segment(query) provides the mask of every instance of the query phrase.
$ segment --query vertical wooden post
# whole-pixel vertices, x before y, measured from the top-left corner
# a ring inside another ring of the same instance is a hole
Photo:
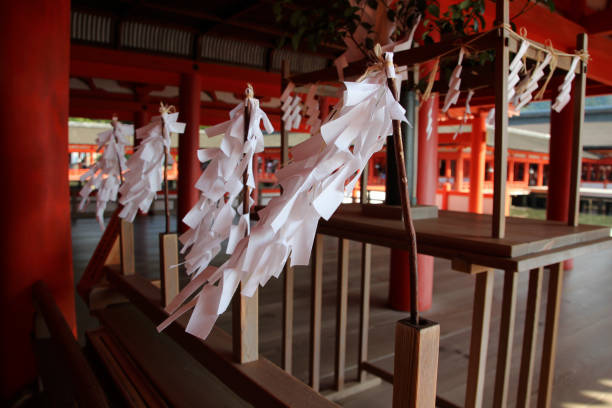
[[[238,290],[233,299],[232,323],[233,327],[232,336],[234,357],[236,361],[242,364],[257,360],[259,358],[258,349],[258,291],[257,289],[251,297],[240,295],[243,285],[241,282],[238,286]],[[249,99],[253,97],[254,92],[250,84],[248,84],[244,106],[244,142],[248,141],[247,140],[251,114],[249,102]],[[250,189],[247,184],[248,176],[246,169],[243,174],[243,183],[242,212],[247,215],[247,223],[250,222],[250,207],[249,203],[250,197]]]
[[[505,234],[505,208],[508,138],[507,134],[508,116],[508,79],[509,63],[508,34],[505,27],[509,24],[509,0],[497,0],[496,5],[496,24],[502,27],[498,27],[498,37],[495,49],[495,71],[494,75],[495,93],[495,136],[494,159],[494,186],[493,201],[492,238],[503,238]]]
[[[134,245],[133,224],[122,219],[120,225],[120,242],[121,264],[121,270],[123,275],[131,275],[135,274],[135,264]]]
[[[563,277],[563,263],[551,265],[549,279],[548,296],[546,310],[546,318],[544,334],[539,386],[537,408],[547,408],[551,406],[552,389],[554,374],[554,369],[559,315],[561,300]]]
[[[359,334],[358,377],[358,381],[364,382],[366,378],[366,372],[362,369],[361,364],[367,361],[368,349],[368,337],[370,309],[370,292],[371,270],[371,260],[372,248],[371,244],[363,243],[362,246],[361,271],[362,272],[361,287],[360,323]]]
[[[178,239],[177,234],[171,233],[161,233],[159,236],[160,252],[160,273],[161,287],[163,306],[166,307],[179,292],[178,266]]]
[[[466,395],[465,408],[481,408],[484,389],[486,362],[489,334],[493,292],[494,270],[488,270],[477,274],[476,280],[472,321],[472,327],[470,349]]]
[[[396,325],[393,388],[393,408],[407,408],[436,407],[436,396],[437,374],[439,347],[440,324],[420,318],[420,325],[413,325],[409,319],[400,320]]]
[[[282,327],[282,349],[281,366],[286,372],[291,373],[292,369],[293,322],[294,308],[294,272],[288,260],[284,268],[283,274],[284,278],[283,291],[283,305],[282,310],[283,314]],[[285,123],[281,119],[281,147],[280,168],[284,167],[288,163],[289,155],[288,149],[289,147],[289,132],[285,130]],[[289,64],[287,60],[282,60],[281,73],[281,88],[283,91],[287,84],[290,73],[289,70]]]
[[[347,323],[348,301],[348,277],[349,255],[349,240],[340,238],[338,249],[338,262],[336,312],[336,339],[335,362],[335,386],[338,391],[344,389],[344,375],[346,356],[346,341]]]
[[[323,261],[323,235],[316,234],[313,246],[313,252],[311,264],[312,269],[311,294],[310,345],[309,374],[309,381],[310,385],[315,391],[319,391],[320,373],[321,330],[322,306],[322,283]]]
[[[536,351],[537,334],[543,272],[543,268],[538,268],[530,271],[529,283],[525,324],[525,329],[523,338],[522,351],[517,398],[517,408],[525,408],[530,406],[534,362]]]
[[[585,95],[586,83],[586,62],[582,60],[579,64],[580,71],[575,80],[573,93],[574,103],[574,113],[572,143],[572,150],[570,176],[570,190],[568,214],[568,225],[577,227],[579,219],[580,193],[580,188],[582,169],[582,134],[584,118]],[[586,53],[588,46],[588,36],[584,33],[580,33],[577,38],[577,49]]]
[[[506,408],[507,402],[511,364],[512,348],[514,332],[516,309],[517,290],[518,274],[514,271],[510,270],[504,272],[504,282],[502,306],[502,313],[500,327],[499,342],[493,405],[494,408]]]

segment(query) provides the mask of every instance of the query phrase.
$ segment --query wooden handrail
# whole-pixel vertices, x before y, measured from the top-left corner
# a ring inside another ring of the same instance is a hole
[[[32,286],[33,298],[44,319],[52,338],[56,343],[69,370],[73,381],[78,405],[84,407],[101,408],[109,406],[104,392],[81,350],[68,325],[56,303],[47,285],[42,281],[38,281]]]

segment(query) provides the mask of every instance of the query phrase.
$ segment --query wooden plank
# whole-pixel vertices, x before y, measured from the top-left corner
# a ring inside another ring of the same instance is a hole
[[[366,163],[366,165],[363,170],[360,179],[360,203],[363,204],[367,203],[369,200],[367,186],[367,182],[369,170],[369,163]]]
[[[315,391],[319,391],[320,381],[321,332],[322,306],[323,252],[323,236],[317,233],[313,246],[311,284],[311,305],[310,328],[309,384]]]
[[[291,373],[292,371],[292,358],[293,336],[294,297],[294,271],[288,260],[284,268],[283,302],[282,309],[283,316],[282,333],[282,343],[281,366],[286,372]]]
[[[469,360],[466,391],[465,408],[481,408],[483,397],[486,369],[486,363],[490,325],[493,292],[494,270],[489,271],[476,275],[473,309]]]
[[[393,407],[398,408],[411,407],[409,408],[435,407],[440,333],[440,327],[438,323],[423,319],[419,320],[419,325],[413,325],[409,319],[403,319],[396,324],[395,339],[395,348],[393,386]]]
[[[335,390],[328,390],[322,393],[323,396],[331,401],[339,401],[354,395],[362,393],[370,389],[378,386],[382,384],[382,380],[377,377],[372,377],[364,381],[352,381],[346,382],[342,390],[339,391]]]
[[[361,291],[360,318],[358,356],[358,381],[365,381],[366,377],[366,373],[362,366],[363,362],[367,362],[368,354],[368,336],[370,316],[370,295],[371,273],[371,268],[372,248],[370,244],[364,243],[362,245],[361,264]]]
[[[124,275],[133,275],[135,272],[135,263],[134,240],[134,231],[133,224],[124,220],[120,220],[120,231],[121,253],[121,259],[122,271]]]
[[[57,344],[64,361],[70,372],[74,383],[74,390],[79,407],[108,407],[109,405],[105,394],[96,377],[84,356],[70,328],[46,284],[42,281],[38,281],[32,287],[33,299],[43,317],[50,334]]]
[[[366,361],[361,363],[361,368],[365,371],[376,376],[389,383],[393,384],[394,373],[390,372],[372,364]]]
[[[517,408],[524,408],[529,407],[532,391],[532,387],[533,371],[535,360],[540,303],[541,299],[541,291],[543,276],[543,268],[537,268],[530,271],[525,322],[525,328],[523,338],[522,351],[517,398]]]
[[[174,233],[160,233],[159,237],[160,253],[160,276],[162,297],[164,305],[166,307],[179,292],[178,263],[178,236]]]
[[[580,199],[580,187],[582,172],[582,138],[584,119],[585,97],[587,76],[586,73],[586,61],[579,62],[580,72],[574,80],[574,87],[572,95],[574,99],[574,110],[572,143],[572,147],[570,169],[570,190],[568,214],[568,225],[577,226],[579,221]],[[588,48],[588,36],[583,33],[578,35],[577,40],[577,49],[586,53]]]
[[[237,291],[232,301],[232,334],[233,354],[236,362],[243,364],[255,361],[259,358],[259,353],[258,348],[259,344],[258,305],[258,291],[257,289],[251,298],[240,294],[243,284],[240,283]]]
[[[205,342],[185,332],[188,316],[183,316],[164,330],[164,334],[172,339],[243,399],[256,406],[275,407],[337,407],[337,405],[327,400],[303,383],[263,357],[248,364],[241,364],[233,361],[232,344],[231,336],[217,327],[213,328]],[[149,281],[137,274],[132,276],[123,276],[117,271],[107,268],[107,276],[112,286],[130,299],[132,303],[156,323],[165,319],[167,315],[161,306],[161,299],[159,291]]]
[[[346,348],[347,319],[348,309],[348,277],[349,255],[349,241],[345,239],[338,239],[338,260],[337,283],[336,312],[336,337],[334,381],[335,389],[339,391],[343,389],[345,376]]]
[[[547,408],[551,406],[552,389],[553,385],[558,326],[563,280],[563,263],[558,263],[550,266],[548,294],[546,309],[546,318],[543,342],[543,348],[541,362],[540,378],[537,404],[538,408]]]
[[[494,188],[493,197],[492,238],[504,238],[506,227],[505,214],[506,192],[507,164],[508,134],[507,130],[508,124],[508,81],[509,63],[508,32],[504,29],[497,29],[498,36],[495,47],[495,71],[494,75],[495,93],[495,133],[494,156]],[[496,16],[497,24],[509,25],[509,0],[505,0],[496,2]]]
[[[505,408],[507,405],[509,382],[511,369],[511,361],[515,322],[516,310],[517,291],[518,273],[514,271],[504,271],[504,282],[502,306],[502,311],[500,327],[498,354],[493,405],[494,408]]]

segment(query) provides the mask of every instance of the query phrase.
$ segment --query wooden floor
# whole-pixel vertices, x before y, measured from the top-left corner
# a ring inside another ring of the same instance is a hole
[[[576,259],[574,270],[566,272],[561,310],[558,350],[552,406],[569,408],[586,407],[612,407],[612,251]],[[438,395],[462,406],[465,395],[474,277],[451,271],[449,261],[435,259],[433,307],[423,316],[440,323],[441,329]],[[387,309],[386,302],[388,287],[388,249],[374,247],[373,256],[369,360],[385,369],[392,370],[394,323],[407,314]],[[333,379],[337,239],[326,237],[323,291],[322,350],[322,388],[330,387]],[[280,363],[281,302],[282,280],[272,279],[260,293],[260,353],[276,363]],[[310,272],[308,268],[297,268],[295,278],[294,375],[303,380],[308,376],[308,347],[310,296]],[[152,279],[159,277],[157,233],[163,229],[163,219],[160,215],[137,218],[135,229],[137,271]],[[356,376],[360,276],[359,261],[360,243],[351,243],[347,361],[347,381]],[[79,278],[101,234],[95,219],[74,219],[72,226],[75,280]],[[484,406],[491,406],[501,304],[502,274],[497,272],[495,280],[494,306],[487,364],[488,372]],[[528,277],[520,274],[509,405],[513,407],[517,386]],[[347,407],[391,407],[391,385],[384,384],[340,402]],[[97,322],[90,317],[82,301],[77,298],[77,319],[80,337],[85,330],[96,326]],[[225,329],[231,331],[231,315],[227,312],[218,323]],[[540,344],[543,327],[543,312],[540,316]],[[548,279],[545,272],[544,289]],[[538,379],[538,366],[534,378]],[[537,392],[537,380],[533,388]]]

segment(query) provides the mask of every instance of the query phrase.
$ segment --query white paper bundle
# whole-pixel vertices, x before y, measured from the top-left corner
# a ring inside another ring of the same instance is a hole
[[[163,177],[163,162],[165,149],[168,153],[167,164],[172,164],[173,160],[170,154],[170,133],[184,133],[185,124],[177,122],[179,112],[169,113],[163,110],[160,116],[153,117],[151,123],[141,128],[136,130],[136,137],[141,140],[134,153],[127,162],[128,171],[125,175],[125,180],[119,191],[121,195],[120,202],[124,207],[118,216],[132,223],[139,209],[144,212],[148,211],[162,183]]]
[[[104,230],[104,221],[103,217],[108,201],[116,201],[119,188],[121,184],[121,173],[126,170],[125,149],[127,143],[125,136],[132,132],[132,126],[121,124],[114,116],[111,122],[112,129],[99,134],[96,140],[98,152],[104,149],[104,151],[99,159],[86,173],[81,176],[80,181],[87,181],[80,192],[81,200],[78,211],[82,211],[89,200],[90,194],[97,189],[96,204],[96,216],[102,230]]]
[[[309,117],[306,123],[310,128],[310,133],[316,133],[320,127],[321,123],[319,105],[318,100],[315,98],[317,87],[316,85],[311,85],[305,101],[306,115]]]
[[[456,103],[459,97],[460,93],[461,76],[462,68],[462,61],[465,53],[463,48],[461,48],[460,51],[457,64],[452,73],[449,82],[449,89],[445,97],[445,98],[442,110],[443,112],[447,112],[450,107]]]
[[[300,96],[291,96],[291,92],[293,92],[295,86],[291,81],[284,91],[280,98],[281,104],[281,110],[283,113],[282,119],[284,122],[284,129],[288,131],[292,129],[297,128],[300,126],[302,118],[301,113],[302,108],[300,104],[301,100]]]
[[[431,138],[433,130],[433,104],[430,104],[427,114],[426,135],[426,139],[428,142]]]
[[[253,97],[245,99],[250,111],[247,140],[244,141],[245,103],[240,103],[230,113],[230,120],[206,129],[207,137],[213,137],[224,133],[220,148],[202,149],[198,151],[198,158],[203,163],[210,161],[197,182],[196,187],[201,193],[199,201],[186,215],[182,221],[191,228],[178,238],[184,245],[182,252],[187,252],[185,259],[187,274],[196,276],[206,268],[213,257],[220,251],[222,241],[229,238],[227,253],[231,254],[239,240],[247,234],[249,227],[248,214],[242,214],[243,186],[243,174],[247,171],[247,185],[253,190],[255,186],[252,163],[254,154],[264,150],[264,136],[259,126],[263,125],[267,133],[272,133],[274,129],[267,116],[259,106],[259,101]],[[233,225],[233,221],[238,215],[239,221],[237,225]],[[249,208],[253,205],[253,200],[249,200]]]
[[[206,338],[219,314],[225,311],[238,286],[242,281],[241,295],[252,296],[259,285],[263,287],[270,278],[279,276],[290,254],[292,266],[308,264],[319,218],[328,219],[342,202],[345,191],[352,191],[370,157],[382,148],[387,134],[392,134],[392,120],[405,120],[405,111],[395,99],[387,86],[387,72],[383,69],[371,70],[362,82],[346,82],[344,95],[331,116],[311,138],[292,148],[293,161],[276,173],[283,190],[281,195],[272,199],[266,208],[259,212],[260,219],[252,229],[251,234],[238,242],[230,259],[217,269],[209,267],[192,280],[165,310],[172,315],[157,328],[161,330],[185,312],[195,308],[185,331],[201,338]],[[192,300],[183,305],[194,294]]]
[[[473,97],[474,93],[473,89],[469,89],[465,104],[465,109],[462,121],[458,129],[453,136],[453,140],[455,140],[457,136],[461,133],[462,133],[463,126],[466,124],[470,114],[472,114],[470,104],[471,98]]]
[[[538,82],[544,75],[544,70],[549,64],[552,58],[552,54],[547,54],[544,60],[536,65],[519,83],[516,88],[516,93],[512,101],[513,105],[515,106],[515,110],[519,110],[533,100],[533,94],[538,88]]]
[[[515,87],[519,82],[520,79],[519,74],[524,65],[523,64],[522,59],[529,47],[529,43],[527,40],[523,40],[512,62],[510,63],[509,67],[510,73],[509,71],[507,90],[508,96],[507,94],[508,102],[510,102],[516,93]]]
[[[570,100],[570,94],[573,81],[575,77],[575,71],[580,60],[580,56],[574,56],[570,68],[566,75],[562,84],[558,88],[558,93],[557,97],[555,101],[552,105],[552,109],[559,113],[565,107]]]

